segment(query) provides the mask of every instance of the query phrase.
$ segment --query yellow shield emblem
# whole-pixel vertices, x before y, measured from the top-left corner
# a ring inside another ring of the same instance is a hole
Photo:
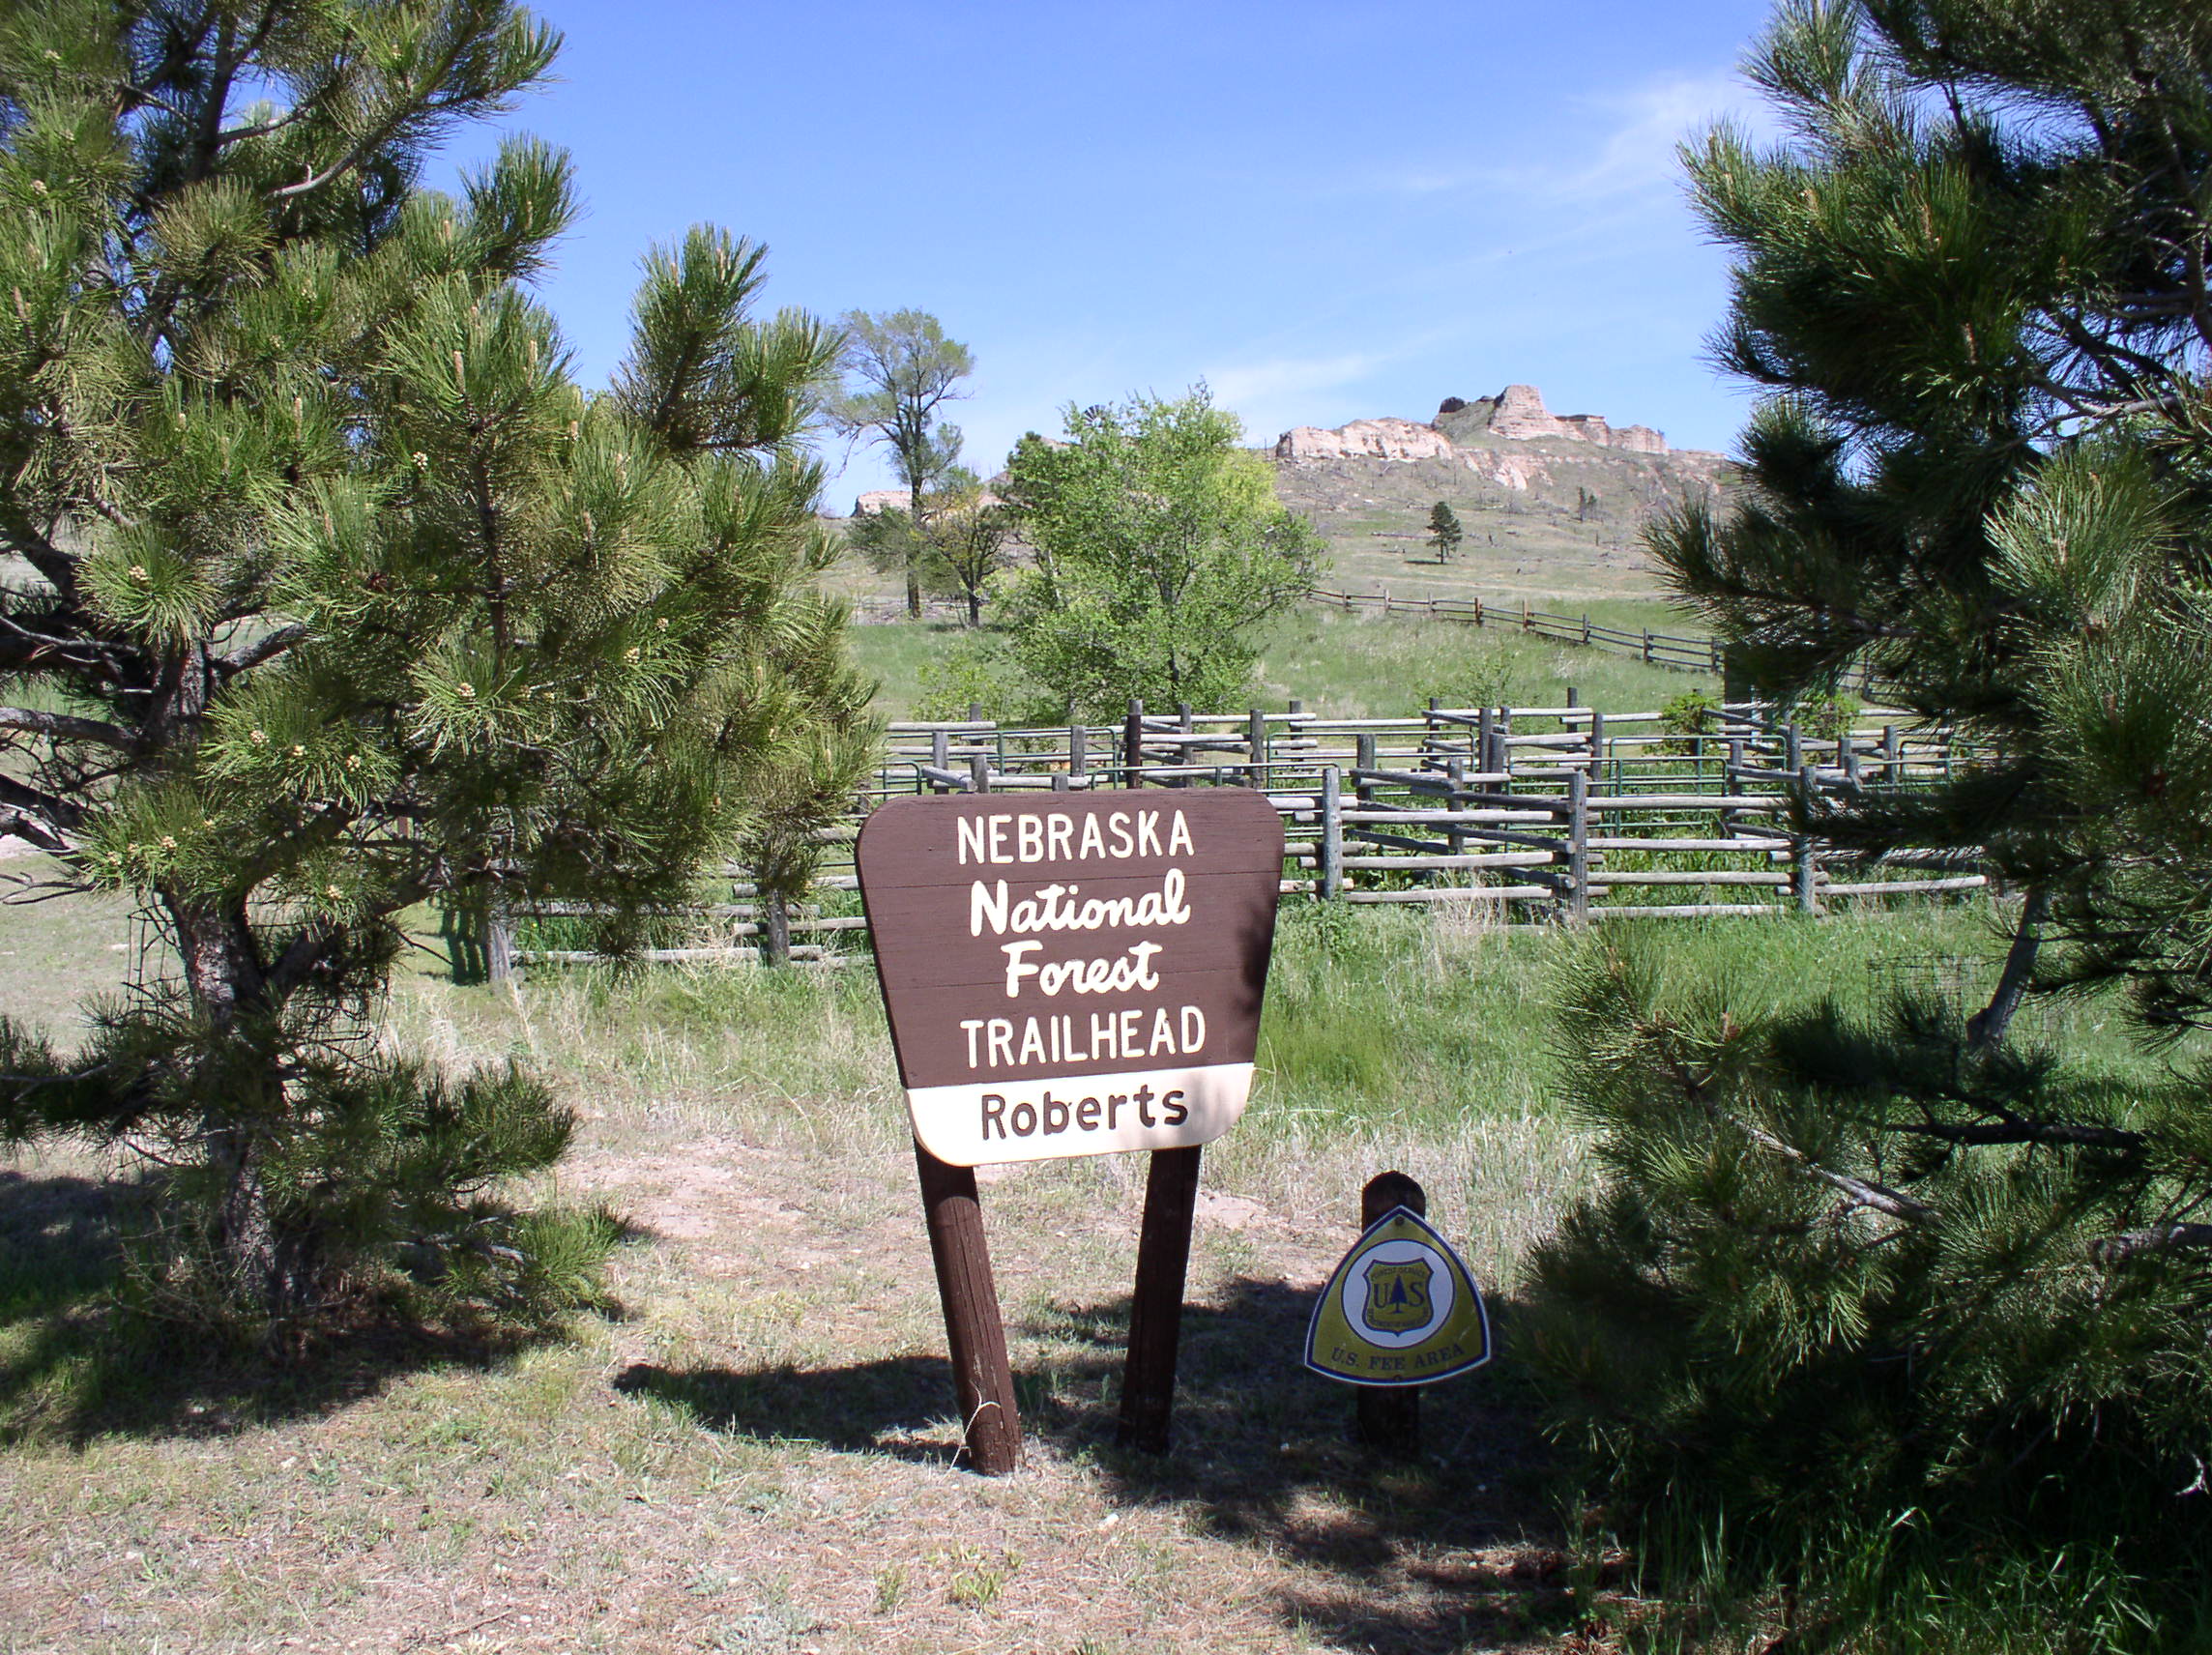
[[[1374,1262],[1367,1268],[1367,1296],[1364,1319],[1370,1326],[1391,1332],[1407,1332],[1424,1326],[1431,1317],[1430,1284],[1435,1274],[1432,1265],[1423,1259],[1398,1263]]]

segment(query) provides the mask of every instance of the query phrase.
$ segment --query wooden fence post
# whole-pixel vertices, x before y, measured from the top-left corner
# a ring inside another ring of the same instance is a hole
[[[1343,849],[1341,824],[1340,772],[1336,766],[1324,766],[1321,772],[1321,832],[1319,857],[1319,894],[1323,900],[1335,900],[1343,896]]]
[[[496,987],[510,984],[515,975],[511,932],[505,903],[495,888],[487,900],[482,924],[482,944],[487,980]]]
[[[949,745],[948,733],[941,728],[931,732],[931,764],[941,771],[949,768]],[[932,778],[933,791],[941,795],[947,791],[944,780]]]
[[[989,755],[979,750],[972,753],[970,762],[971,783],[970,791],[979,794],[990,792],[990,775]]]
[[[1256,789],[1265,789],[1266,782],[1266,771],[1268,760],[1266,723],[1265,713],[1261,709],[1253,708],[1248,712],[1247,735],[1251,770],[1250,785]]]
[[[1151,1151],[1140,1237],[1117,1440],[1150,1454],[1165,1453],[1169,1446],[1178,1351],[1202,1152],[1198,1147]]]
[[[759,921],[760,951],[763,965],[773,968],[788,967],[791,957],[790,918],[788,902],[782,890],[761,890],[756,878],[756,912]]]
[[[1588,909],[1588,778],[1582,770],[1574,769],[1567,775],[1569,819],[1568,828],[1567,917],[1576,924],[1586,920]]]
[[[1590,712],[1588,739],[1589,756],[1588,776],[1593,787],[1599,783],[1605,762],[1605,721],[1603,712],[1594,709]]]
[[[1494,713],[1490,707],[1486,706],[1478,710],[1475,747],[1475,767],[1478,771],[1489,772],[1499,768],[1493,764]]]
[[[1088,772],[1087,731],[1082,724],[1071,724],[1069,734],[1069,775],[1080,775]]]
[[[1797,834],[1791,840],[1793,891],[1800,911],[1816,915],[1820,912],[1818,896],[1816,840],[1811,834]],[[1799,782],[1809,798],[1817,789],[1816,769],[1812,765],[1804,765],[1798,771]]]
[[[1354,1435],[1360,1443],[1391,1459],[1415,1459],[1420,1453],[1421,1424],[1420,1386],[1357,1386]],[[1360,1233],[1401,1205],[1424,1219],[1427,1213],[1426,1193],[1416,1179],[1392,1170],[1380,1175],[1366,1183],[1361,1194]]]
[[[1143,786],[1143,701],[1133,698],[1128,704],[1123,739],[1124,787],[1133,789]]]
[[[917,1141],[915,1147],[927,1229],[944,1313],[967,1453],[975,1469],[985,1475],[1004,1475],[1017,1469],[1021,1461],[1021,1431],[1009,1362],[973,1169],[941,1162]]]

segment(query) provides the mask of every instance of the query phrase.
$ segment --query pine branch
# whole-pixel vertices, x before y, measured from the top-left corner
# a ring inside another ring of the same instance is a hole
[[[50,830],[73,831],[82,827],[86,813],[83,808],[62,798],[42,791],[4,774],[0,774],[0,804],[12,805],[19,812],[45,824]]]
[[[1817,1158],[1724,1108],[1706,1095],[1704,1084],[1691,1074],[1669,1041],[1662,1042],[1666,1061],[1683,1094],[1706,1113],[1708,1118],[1735,1128],[1761,1147],[1791,1162],[1810,1175],[1849,1197],[1855,1204],[1905,1221],[1924,1221],[1936,1215],[1935,1208],[1898,1191],[1825,1167]]]
[[[1813,1176],[1850,1198],[1854,1204],[1904,1221],[1922,1222],[1937,1216],[1936,1208],[1903,1193],[1825,1167],[1809,1153],[1730,1113],[1708,1105],[1713,1117],[1736,1128],[1756,1143],[1794,1164]]]
[[[214,657],[210,664],[227,677],[261,664],[306,640],[309,634],[307,626],[294,624],[279,627],[229,653]]]
[[[2089,1250],[2093,1259],[2102,1263],[2119,1263],[2139,1256],[2200,1248],[2212,1248],[2212,1224],[2195,1223],[2173,1223],[2124,1233],[2102,1238],[2092,1243]]]
[[[83,740],[131,752],[138,751],[142,744],[137,735],[121,726],[104,721],[22,708],[0,706],[0,730],[11,730],[42,735],[58,740]]]
[[[1883,1129],[1929,1137],[1962,1146],[2065,1145],[2131,1150],[2142,1150],[2148,1141],[2140,1134],[2118,1128],[2065,1122],[2031,1121],[2017,1118],[1995,1123],[1956,1124],[1935,1121],[1887,1123]]]

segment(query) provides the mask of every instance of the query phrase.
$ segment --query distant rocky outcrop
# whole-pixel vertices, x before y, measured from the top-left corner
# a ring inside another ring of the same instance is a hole
[[[888,508],[903,511],[911,509],[911,494],[906,488],[864,491],[857,496],[852,515],[856,517],[872,515]],[[986,487],[976,498],[977,504],[985,508],[1003,505],[1004,501],[992,488]],[[995,484],[1004,482],[1004,473],[991,480]]]
[[[1425,424],[1399,419],[1360,420],[1340,428],[1296,427],[1280,436],[1273,454],[1282,461],[1365,458],[1403,461],[1456,458],[1515,487],[1509,477],[1523,468],[1499,465],[1498,443],[1571,442],[1650,456],[1676,455],[1699,462],[1719,459],[1699,450],[1670,450],[1663,433],[1641,423],[1615,428],[1603,416],[1584,414],[1557,416],[1549,412],[1536,387],[1514,383],[1494,396],[1472,399],[1445,397],[1434,422]]]
[[[1301,426],[1285,433],[1275,446],[1275,457],[1283,460],[1367,458],[1402,461],[1454,457],[1454,444],[1435,426],[1394,418],[1354,421],[1336,430]]]

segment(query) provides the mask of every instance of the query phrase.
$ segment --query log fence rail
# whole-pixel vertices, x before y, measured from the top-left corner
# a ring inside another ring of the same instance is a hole
[[[1924,786],[1974,762],[1970,743],[1893,711],[1870,707],[1849,730],[1814,736],[1760,703],[1727,703],[1702,735],[1667,729],[1657,711],[1604,712],[1579,705],[1571,690],[1563,707],[1432,708],[1409,716],[1340,718],[1288,710],[1160,714],[1134,704],[1121,724],[1011,729],[985,719],[889,724],[881,762],[843,824],[825,832],[825,864],[805,902],[787,904],[785,926],[772,928],[745,868],[723,868],[717,898],[690,910],[687,945],[646,950],[648,961],[749,960],[773,928],[793,938],[793,960],[836,964],[836,937],[866,929],[852,904],[851,844],[864,816],[889,798],[924,794],[1237,786],[1262,788],[1286,823],[1285,896],[1376,906],[1460,906],[1522,925],[1811,912],[1860,900],[1949,897],[1987,886],[1976,848],[1901,854],[1870,865],[1790,827],[1792,797]],[[586,950],[542,945],[511,949],[518,964],[560,964],[593,959]],[[514,916],[536,932],[583,909],[546,902]]]

